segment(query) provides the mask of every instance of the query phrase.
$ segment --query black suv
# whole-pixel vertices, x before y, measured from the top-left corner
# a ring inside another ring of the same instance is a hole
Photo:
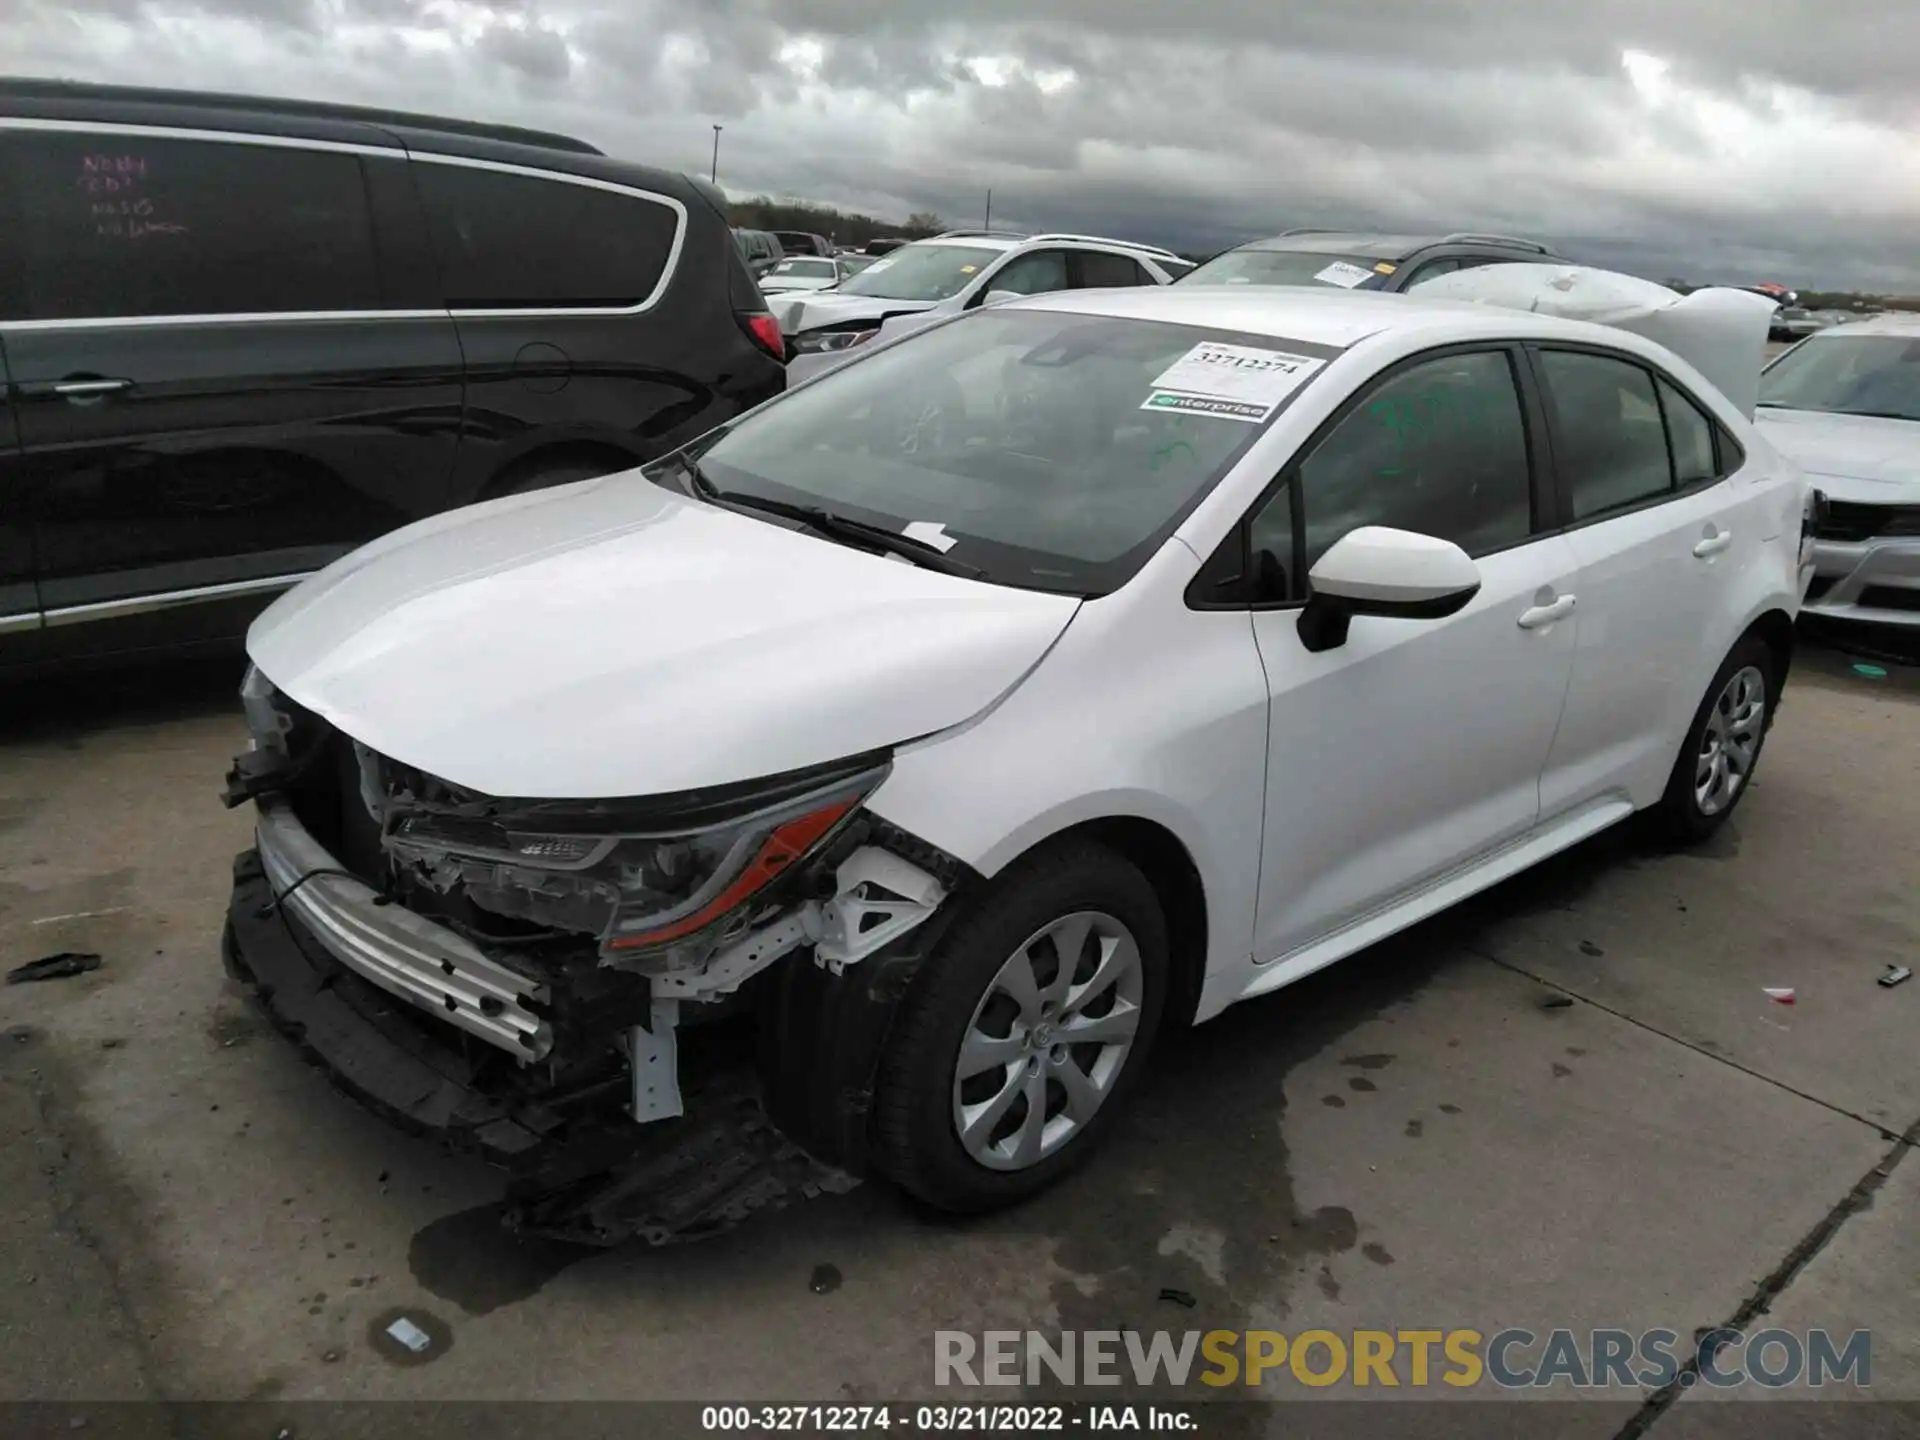
[[[613,160],[566,136],[395,113],[268,99],[0,79],[0,351],[10,404],[0,407],[0,666],[232,643],[272,595],[365,541],[419,517],[472,501],[629,468],[672,449],[784,388],[781,335],[731,238],[720,193],[702,182]]]
[[[1427,237],[1318,229],[1292,229],[1272,238],[1256,241],[1216,255],[1175,282],[1185,284],[1332,285],[1350,289],[1400,292],[1421,281],[1461,269],[1520,261],[1549,261],[1563,258],[1541,242],[1472,232]]]

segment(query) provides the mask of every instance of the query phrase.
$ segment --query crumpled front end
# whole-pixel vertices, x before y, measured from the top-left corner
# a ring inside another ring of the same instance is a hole
[[[639,799],[553,801],[480,795],[379,755],[279,693],[255,670],[242,691],[254,743],[228,775],[228,804],[257,804],[256,846],[237,859],[226,947],[229,965],[276,1021],[346,1089],[414,1129],[437,1133],[502,1164],[593,1171],[643,1122],[679,1117],[707,1072],[696,1054],[682,1067],[680,1031],[754,1007],[757,982],[779,965],[816,967],[827,984],[922,926],[965,878],[962,866],[867,813],[862,804],[889,772],[889,756],[875,752],[765,780]]]

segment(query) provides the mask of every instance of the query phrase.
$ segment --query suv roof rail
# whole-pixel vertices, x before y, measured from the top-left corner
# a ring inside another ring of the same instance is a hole
[[[604,155],[597,146],[570,136],[515,126],[369,107],[309,100],[18,77],[0,77],[0,95],[27,98],[84,100],[155,104],[347,121],[402,127],[589,155]]]
[[[1142,242],[1110,237],[1061,232],[1050,232],[1029,237],[1032,242],[1080,242],[1104,244],[1172,259],[1180,258],[1176,253],[1161,247]]]
[[[1547,246],[1539,242],[1517,237],[1479,232],[1460,232],[1445,235],[1439,243],[1481,243],[1505,245],[1544,255],[1552,253]]]
[[[970,228],[958,228],[944,231],[927,238],[936,239],[963,238],[998,238],[1021,239],[1029,238],[1022,232],[998,229]]]

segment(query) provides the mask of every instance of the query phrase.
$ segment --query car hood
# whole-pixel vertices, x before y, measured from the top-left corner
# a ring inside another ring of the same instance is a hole
[[[1920,504],[1920,422],[1839,413],[1761,408],[1756,416],[1761,431],[1777,449],[1798,463],[1831,498],[1863,503]]]
[[[880,320],[888,316],[929,310],[938,302],[891,299],[846,293],[843,289],[792,297],[780,297],[773,307],[784,333],[790,335],[803,330],[861,320]]]
[[[290,697],[372,749],[461,786],[496,796],[566,799],[658,794],[768,776],[922,736],[968,720],[1017,684],[1065,629],[1080,601],[944,575],[670,493],[633,472],[461,509],[401,529],[343,558],[277,600],[252,625],[247,650],[262,673]]]
[[[1711,286],[1686,295],[1635,276],[1562,262],[1525,262],[1478,266],[1412,285],[1407,293],[1424,297],[1465,300],[1617,327],[1658,342],[1690,364],[1746,417],[1753,418],[1767,335],[1776,307],[1774,301],[1747,291]]]

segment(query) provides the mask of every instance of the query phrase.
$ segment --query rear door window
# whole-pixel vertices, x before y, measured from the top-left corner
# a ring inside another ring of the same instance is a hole
[[[0,140],[0,154],[14,198],[18,275],[6,318],[48,320],[364,311],[383,308],[383,297],[361,159],[354,154],[239,141],[202,141],[118,133],[17,131]]]
[[[1569,492],[1574,520],[1583,520],[1669,494],[1673,489],[1673,463],[1652,375],[1638,365],[1609,355],[1546,349],[1540,353],[1541,369],[1556,417],[1556,458]]]
[[[439,260],[447,306],[460,310],[631,309],[650,301],[661,283],[679,231],[680,216],[664,202],[600,186],[436,161],[416,161],[415,167]],[[759,236],[749,233],[748,246],[759,244]]]

